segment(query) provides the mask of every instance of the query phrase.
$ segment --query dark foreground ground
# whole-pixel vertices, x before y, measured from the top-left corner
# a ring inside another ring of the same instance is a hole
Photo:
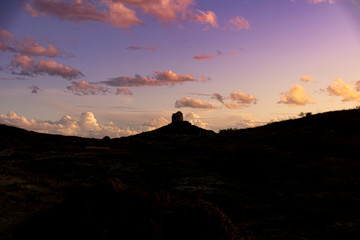
[[[360,110],[348,110],[314,115],[299,119],[270,124],[262,127],[244,130],[224,130],[217,134],[192,127],[187,124],[172,125],[147,133],[125,138],[99,140],[39,134],[11,127],[0,125],[0,239],[228,239],[360,239],[360,126]]]

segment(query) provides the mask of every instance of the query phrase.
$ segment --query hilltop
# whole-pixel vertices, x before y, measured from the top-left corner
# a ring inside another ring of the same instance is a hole
[[[217,133],[196,127],[185,121],[176,122],[155,130],[128,137],[113,139],[93,139],[42,134],[7,126],[0,125],[0,203],[0,239],[22,239],[32,237],[39,239],[77,239],[81,238],[98,239],[113,239],[124,237],[155,239],[358,239],[360,235],[360,198],[359,181],[360,163],[358,150],[360,143],[360,109],[313,114],[306,117],[268,124],[260,127],[239,130],[229,129]]]

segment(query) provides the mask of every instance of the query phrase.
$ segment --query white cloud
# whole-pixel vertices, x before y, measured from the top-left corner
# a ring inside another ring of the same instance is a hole
[[[188,107],[192,108],[196,108],[211,109],[215,108],[216,107],[199,99],[195,99],[188,97],[182,97],[181,99],[177,100],[176,99],[175,106],[177,108]]]
[[[0,123],[14,126],[37,132],[55,134],[67,135],[84,137],[101,138],[108,136],[112,138],[137,134],[137,132],[128,128],[124,129],[117,127],[110,123],[105,125],[100,125],[92,112],[85,112],[80,115],[80,120],[76,120],[67,115],[62,117],[60,120],[54,122],[52,121],[43,121],[39,120],[29,119],[23,116],[19,116],[14,112],[12,111],[5,115],[0,114]]]
[[[200,117],[200,116],[193,112],[189,112],[191,113],[187,113],[184,118],[185,120],[190,122],[192,124],[202,128],[207,129],[208,127],[208,123],[202,121]]]

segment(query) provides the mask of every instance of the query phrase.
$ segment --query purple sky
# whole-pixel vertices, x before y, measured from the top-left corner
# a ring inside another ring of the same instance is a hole
[[[322,112],[357,107],[360,101],[360,0],[258,0],[254,1],[230,0],[219,1],[199,0],[1,0],[0,8],[0,122],[42,132],[101,138],[105,136],[118,137],[150,130],[169,123],[173,112],[182,111],[186,119],[198,126],[213,130],[251,127],[298,116],[300,112]]]

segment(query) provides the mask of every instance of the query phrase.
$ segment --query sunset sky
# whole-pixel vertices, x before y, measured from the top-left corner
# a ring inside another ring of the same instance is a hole
[[[16,126],[40,132],[101,138],[106,135],[112,137],[126,136],[154,129],[170,123],[172,113],[182,111],[185,119],[198,126],[217,131],[221,129],[253,127],[275,121],[298,116],[301,111],[315,113],[352,108],[360,105],[360,0],[27,0],[0,0],[0,123]]]

